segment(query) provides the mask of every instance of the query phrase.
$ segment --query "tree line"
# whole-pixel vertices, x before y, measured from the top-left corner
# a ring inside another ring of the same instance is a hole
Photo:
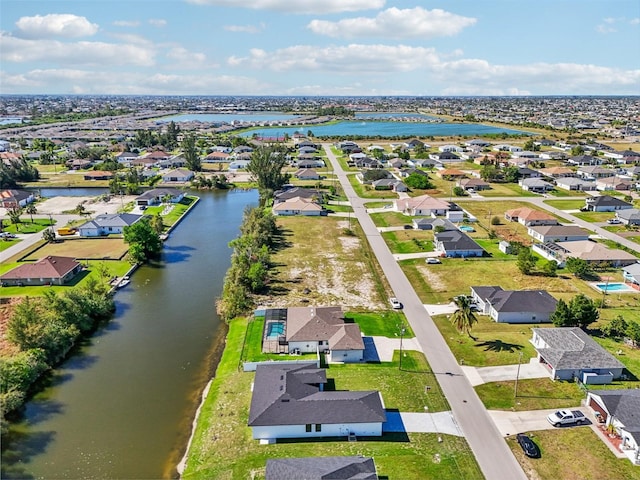
[[[74,345],[78,338],[94,329],[99,321],[109,318],[115,310],[115,304],[106,280],[88,279],[84,286],[71,289],[61,294],[49,290],[41,297],[25,297],[15,308],[7,324],[6,339],[20,349],[16,356],[0,359],[0,409],[3,434],[6,427],[5,415],[23,405],[33,385],[40,376],[64,359]],[[106,279],[106,275],[102,275],[102,279]]]

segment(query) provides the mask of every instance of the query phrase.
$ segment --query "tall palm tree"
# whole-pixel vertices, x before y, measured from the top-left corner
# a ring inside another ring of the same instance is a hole
[[[473,326],[478,320],[471,308],[471,302],[468,296],[460,295],[453,299],[457,308],[451,317],[451,321],[460,333],[465,333],[472,337],[470,331]]]
[[[25,213],[29,214],[31,219],[31,223],[33,223],[33,215],[37,213],[37,209],[35,205],[33,203],[29,203],[25,208]]]

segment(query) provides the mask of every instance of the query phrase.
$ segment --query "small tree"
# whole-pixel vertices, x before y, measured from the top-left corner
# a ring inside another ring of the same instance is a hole
[[[33,215],[37,213],[37,209],[35,205],[33,203],[29,203],[25,208],[24,212],[30,215],[31,224],[32,222],[33,224]]]
[[[582,328],[584,328],[593,323],[598,319],[599,313],[593,301],[583,294],[579,294],[573,298],[569,304],[570,311],[576,325]]]
[[[491,225],[496,226],[501,224],[501,220],[500,217],[496,216],[493,216],[491,219]]]
[[[457,186],[453,188],[453,194],[456,196],[466,196],[466,192],[465,191],[462,187]]]
[[[42,236],[43,240],[44,240],[49,243],[51,243],[55,242],[56,238],[55,232],[52,228],[48,228],[43,231]]]
[[[555,277],[557,274],[557,270],[558,264],[553,260],[548,260],[542,263],[542,270],[545,275],[551,277]]]
[[[551,314],[550,319],[556,327],[566,327],[575,326],[571,311],[567,303],[563,299],[559,299],[556,305],[555,311]]]
[[[617,338],[621,337],[625,335],[628,327],[626,320],[620,315],[618,315],[602,328],[604,335],[611,337]]]
[[[568,257],[566,261],[565,265],[568,271],[573,274],[578,278],[582,279],[587,278],[593,274],[590,264],[585,260],[578,258],[572,257]]]
[[[525,275],[529,275],[535,267],[536,260],[529,248],[521,248],[518,253],[517,265],[520,271]]]
[[[625,334],[629,339],[633,341],[636,346],[640,345],[640,324],[634,321],[630,321],[627,326]]]

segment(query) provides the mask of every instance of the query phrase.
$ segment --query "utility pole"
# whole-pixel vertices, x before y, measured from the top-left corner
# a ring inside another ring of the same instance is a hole
[[[518,384],[520,368],[522,358],[523,354],[522,352],[519,352],[519,356],[518,363],[516,378],[515,382],[514,395],[514,405],[515,403],[515,399],[517,398]]]
[[[403,337],[405,332],[405,328],[404,326],[400,328],[400,353],[399,366],[399,370],[402,370],[401,365],[402,365],[403,347]]]

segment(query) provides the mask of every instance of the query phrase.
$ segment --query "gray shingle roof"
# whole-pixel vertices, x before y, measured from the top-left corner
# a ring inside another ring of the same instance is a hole
[[[378,480],[374,460],[370,457],[353,456],[345,457],[316,457],[273,459],[267,459],[265,478],[267,480]]]
[[[624,425],[627,430],[640,433],[640,390],[636,389],[618,389],[614,390],[593,390],[589,393],[599,396],[606,407],[608,412],[613,415]]]
[[[80,226],[80,228],[85,228],[94,225],[100,227],[119,227],[130,226],[142,218],[142,215],[125,213],[123,214],[104,214],[98,215],[95,219]]]
[[[283,365],[274,361],[274,365],[258,365],[255,376],[253,392],[249,415],[248,426],[359,423],[371,423],[384,422],[386,417],[379,393],[375,391],[321,391],[318,384],[326,382],[326,370],[316,368],[315,363],[290,365]]]
[[[504,291],[500,286],[472,286],[472,290],[485,301],[488,301],[497,312],[525,312],[550,313],[554,311],[557,303],[556,299],[547,292],[543,290]]]
[[[536,348],[542,357],[556,370],[604,369],[608,368],[613,369],[624,368],[624,365],[597,343],[581,329],[576,327],[569,327],[565,328],[537,328],[531,329],[547,344],[547,348]]]
[[[434,235],[436,242],[441,242],[446,252],[452,252],[460,250],[464,251],[473,250],[483,250],[482,247],[467,235],[457,230],[451,230],[438,233]]]
[[[595,206],[622,206],[631,207],[633,206],[629,203],[619,199],[611,195],[599,195],[601,196],[591,197],[587,199],[587,204]]]

